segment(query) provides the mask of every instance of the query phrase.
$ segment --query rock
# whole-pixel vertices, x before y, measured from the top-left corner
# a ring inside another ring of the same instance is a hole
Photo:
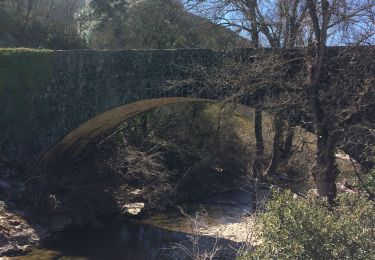
[[[20,221],[16,219],[17,220],[9,220],[9,224],[13,226],[18,226],[22,223]]]
[[[134,189],[136,190],[129,192],[134,195],[138,195],[142,193],[142,190],[138,189]]]
[[[4,202],[0,202],[0,256],[4,256],[15,255],[27,252],[33,246],[37,245],[40,240],[48,236],[50,234],[45,229],[38,225],[28,223],[28,221],[22,217],[16,212],[12,212],[7,209]]]
[[[125,214],[133,215],[133,216],[137,215],[141,212],[145,205],[144,203],[136,202],[138,203],[133,203],[125,204],[122,208],[122,213]]]

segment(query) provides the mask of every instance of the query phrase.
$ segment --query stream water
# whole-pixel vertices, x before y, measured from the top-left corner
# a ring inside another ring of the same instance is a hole
[[[238,222],[244,214],[251,212],[253,205],[253,199],[251,191],[239,190],[234,191],[230,191],[214,196],[205,199],[198,204],[186,204],[181,206],[181,210],[178,209],[166,212],[160,212],[140,221],[129,221],[125,222],[118,228],[111,230],[104,230],[89,228],[81,228],[60,232],[53,236],[40,247],[33,250],[32,252],[25,256],[12,258],[14,259],[49,260],[61,259],[62,260],[87,260],[108,259],[112,260],[123,259],[166,259],[165,255],[169,255],[174,244],[179,243],[183,243],[190,240],[195,227],[208,227],[223,224]]]

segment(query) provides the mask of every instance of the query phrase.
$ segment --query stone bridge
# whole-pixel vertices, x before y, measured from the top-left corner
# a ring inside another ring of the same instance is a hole
[[[94,138],[114,128],[131,116],[149,109],[168,104],[198,100],[216,100],[221,96],[217,93],[208,93],[205,89],[187,84],[184,88],[166,88],[166,83],[172,80],[182,80],[193,77],[194,72],[188,70],[197,65],[208,67],[217,66],[224,55],[223,53],[200,49],[162,50],[122,50],[110,51],[78,50],[60,51],[17,49],[0,49],[0,158],[5,157],[14,161],[22,162],[28,167],[49,154],[59,152],[61,156],[70,155],[86,145]],[[257,50],[237,50],[248,57],[257,53]],[[251,98],[243,98],[237,102],[252,106]]]

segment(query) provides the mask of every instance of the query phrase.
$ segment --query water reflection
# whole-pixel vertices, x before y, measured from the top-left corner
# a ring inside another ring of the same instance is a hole
[[[177,242],[187,240],[186,235],[182,233],[169,231],[147,225],[134,222],[127,222],[117,229],[113,230],[87,229],[82,228],[68,231],[61,232],[48,240],[48,242],[42,245],[43,250],[37,249],[27,256],[13,258],[16,259],[46,260],[61,259],[68,259],[75,260],[88,259],[92,260],[121,259],[125,260],[144,259],[162,259],[163,254],[166,254],[171,242]]]
[[[117,228],[112,230],[105,230],[89,228],[82,228],[60,232],[43,244],[40,249],[35,249],[27,256],[11,258],[22,260],[26,259],[37,260],[112,260],[116,260],[171,259],[171,243],[180,243],[186,245],[191,245],[189,233],[194,233],[192,227],[192,221],[198,221],[195,226],[211,226],[239,221],[241,216],[249,212],[253,209],[253,200],[252,193],[248,191],[232,191],[207,198],[200,204],[189,204],[183,205],[184,215],[178,210],[157,213],[141,222],[131,221],[127,221]],[[202,237],[205,245],[216,244],[216,238],[210,237]],[[231,247],[235,247],[234,242],[223,239],[220,242],[227,246],[232,243]],[[234,259],[235,256],[231,257],[227,255],[222,259]],[[182,259],[181,255],[172,258],[175,259]],[[198,220],[194,217],[200,212]]]

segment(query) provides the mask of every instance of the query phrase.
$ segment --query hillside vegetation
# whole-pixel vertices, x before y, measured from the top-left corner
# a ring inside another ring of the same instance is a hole
[[[31,2],[26,0],[5,0],[0,3],[0,47],[22,47],[60,49],[86,48],[101,49],[114,49],[203,48],[219,49],[239,47],[248,45],[247,41],[230,30],[217,25],[204,18],[187,12],[178,0],[130,0],[86,1],[58,0],[54,1],[44,0]]]

